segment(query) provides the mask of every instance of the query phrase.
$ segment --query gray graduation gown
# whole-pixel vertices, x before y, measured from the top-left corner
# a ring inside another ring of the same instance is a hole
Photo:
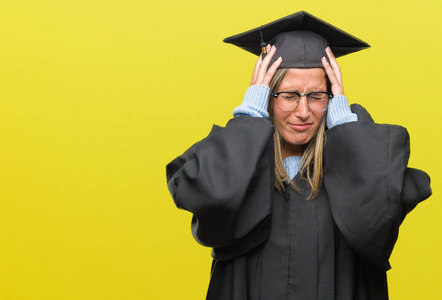
[[[398,229],[406,214],[420,202],[431,195],[430,180],[425,172],[407,167],[409,152],[409,137],[405,128],[393,125],[376,124],[362,106],[353,105],[352,109],[358,116],[358,121],[339,125],[327,131],[327,139],[324,151],[324,180],[318,196],[312,200],[305,200],[310,192],[310,185],[298,175],[293,179],[301,189],[301,194],[288,187],[285,193],[278,193],[274,187],[273,125],[269,119],[240,116],[229,121],[224,129],[215,125],[208,137],[197,143],[167,166],[168,187],[177,207],[193,212],[192,234],[201,245],[212,247],[213,264],[207,299],[240,300],[255,299],[388,300],[386,272],[390,267],[388,260],[398,235]]]

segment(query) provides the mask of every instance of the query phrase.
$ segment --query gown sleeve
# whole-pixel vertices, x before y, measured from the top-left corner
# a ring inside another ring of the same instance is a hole
[[[352,109],[358,116],[358,122],[346,123],[335,127],[327,131],[327,138],[324,150],[324,185],[329,197],[333,217],[338,228],[350,248],[359,255],[375,265],[385,270],[390,269],[389,258],[398,236],[399,226],[407,213],[413,209],[418,203],[431,195],[430,178],[425,172],[407,167],[410,152],[408,131],[404,128],[399,126],[374,123],[367,111],[359,105],[352,105]]]
[[[273,138],[274,127],[269,119],[244,116],[239,116],[229,121],[225,128],[215,126],[207,137],[194,145],[183,154],[168,164],[166,168],[168,187],[177,207],[192,212],[193,216],[191,227],[194,238],[202,245],[212,247],[212,256],[218,260],[226,260],[243,254],[261,244],[268,236],[270,228],[270,220],[272,191],[274,183]]]

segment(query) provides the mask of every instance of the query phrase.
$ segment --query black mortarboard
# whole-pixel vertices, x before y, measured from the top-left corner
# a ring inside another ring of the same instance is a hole
[[[233,44],[256,55],[260,55],[262,47],[261,41],[264,41],[276,46],[277,50],[269,66],[280,56],[284,59],[279,68],[307,68],[322,67],[321,58],[326,55],[325,48],[329,45],[335,57],[341,56],[371,47],[370,45],[359,39],[320,19],[304,11],[301,11],[259,27],[224,39],[224,42]]]

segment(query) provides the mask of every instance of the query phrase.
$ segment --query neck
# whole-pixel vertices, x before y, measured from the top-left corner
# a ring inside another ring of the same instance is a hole
[[[282,158],[284,159],[290,156],[302,156],[304,151],[304,145],[288,145],[288,144],[284,142],[283,145],[282,154]]]

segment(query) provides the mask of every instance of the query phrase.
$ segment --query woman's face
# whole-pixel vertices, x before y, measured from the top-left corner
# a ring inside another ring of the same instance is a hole
[[[299,156],[303,154],[304,146],[307,143],[313,138],[318,130],[322,120],[326,111],[322,112],[311,111],[308,106],[307,101],[307,97],[302,96],[298,105],[294,111],[283,111],[278,108],[276,98],[272,99],[273,118],[285,143],[283,150],[283,158],[290,156]],[[327,86],[324,68],[312,68],[306,69],[292,68],[287,71],[278,88],[275,92],[290,91],[295,91],[302,94],[306,94],[310,92],[318,91],[327,92]]]

